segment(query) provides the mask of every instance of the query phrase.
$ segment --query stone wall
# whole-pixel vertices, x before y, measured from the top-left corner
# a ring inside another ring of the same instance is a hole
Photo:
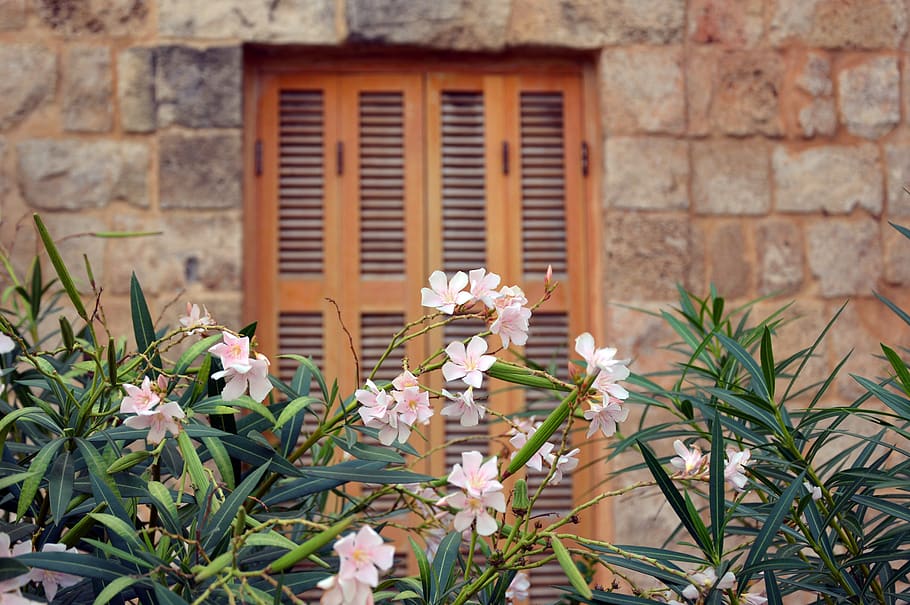
[[[910,306],[910,246],[887,223],[910,223],[910,129],[907,122],[910,105],[910,2],[903,0],[288,0],[0,0],[0,238],[22,268],[36,249],[29,214],[40,210],[56,237],[115,230],[163,233],[138,239],[69,238],[61,244],[67,252],[86,251],[102,284],[109,317],[126,316],[129,267],[135,267],[158,309],[176,298],[204,302],[226,323],[239,323],[241,297],[243,43],[350,48],[386,46],[489,52],[535,47],[591,51],[597,59],[601,111],[604,233],[604,299],[651,308],[673,299],[677,282],[702,292],[709,282],[734,301],[772,295],[763,310],[797,299],[794,310],[806,317],[787,330],[783,342],[803,346],[848,297],[854,301],[812,370],[820,377],[850,348],[857,348],[851,369],[874,375],[876,342],[907,343],[907,333],[872,296],[873,289]],[[668,336],[657,320],[612,305],[604,312],[609,339],[637,359],[638,370],[657,368],[668,361],[656,348]],[[654,519],[634,515],[622,525],[630,532]],[[856,391],[848,380],[838,390],[846,398]]]

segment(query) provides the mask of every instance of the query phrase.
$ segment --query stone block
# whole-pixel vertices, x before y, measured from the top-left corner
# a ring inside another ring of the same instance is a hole
[[[685,26],[686,12],[684,0],[601,0],[604,43],[609,45],[624,44],[669,44],[682,42]],[[563,6],[570,4],[563,2]]]
[[[619,212],[609,212],[606,216],[606,273],[603,277],[606,287],[606,299],[614,301],[661,301],[673,299],[676,295],[676,284],[685,284],[688,278],[691,243],[690,223],[686,214]]]
[[[907,30],[907,8],[902,0],[774,0],[770,9],[769,42],[777,46],[795,42],[812,47],[835,48],[857,48],[868,49],[897,47]]]
[[[129,263],[111,263],[109,291],[113,294],[129,294],[130,274],[134,269],[147,296],[172,296],[186,288],[235,291],[241,290],[242,260],[242,221],[238,211],[199,212],[180,211],[167,213],[154,219],[144,215],[122,213],[114,218],[113,229],[127,231],[160,231],[161,235],[111,240],[108,244],[108,257],[112,259],[129,258]],[[176,316],[182,315],[185,303],[181,303],[174,311],[175,315],[171,323],[176,323]],[[212,252],[217,242],[217,254]]]
[[[811,224],[807,231],[808,263],[812,274],[818,281],[820,294],[826,298],[852,296],[869,296],[875,288],[882,273],[882,249],[879,223],[871,218],[852,220],[841,218],[828,218]]]
[[[693,204],[698,214],[725,214],[758,215],[767,213],[770,209],[770,164],[768,147],[764,140],[743,140],[723,139],[693,142]]]
[[[796,85],[811,96],[830,96],[833,90],[833,84],[831,78],[831,62],[827,54],[820,52],[808,52],[795,81]]]
[[[240,206],[242,199],[242,152],[241,137],[239,131],[229,133],[187,135],[181,134],[169,134],[161,136],[159,142],[159,193],[161,208],[235,208]]]
[[[0,31],[6,31],[20,29],[26,25],[26,9],[25,0],[0,0]]]
[[[689,3],[688,16],[688,35],[692,42],[703,44],[717,44],[730,47],[749,48],[754,47],[761,39],[764,32],[763,0],[742,0],[735,2],[724,0],[693,0]]]
[[[149,162],[148,149],[144,144],[133,142],[34,139],[21,142],[17,146],[19,173],[19,186],[26,201],[34,208],[52,210],[79,210],[104,206],[113,201],[120,200],[138,206],[148,206],[147,177]]]
[[[804,244],[802,232],[798,224],[784,220],[767,220],[758,225],[756,242],[758,257],[758,289],[761,296],[795,294],[803,284]]]
[[[113,77],[110,50],[106,47],[74,45],[65,49],[64,54],[63,81],[63,124],[65,130],[84,132],[109,132],[112,125],[113,106],[111,101],[113,84]]]
[[[190,0],[158,0],[158,30],[161,35],[192,39],[217,39],[234,38],[246,41],[268,41],[307,44],[331,44],[339,41],[335,20],[335,0],[276,0],[269,2],[251,2],[247,0],[223,0],[203,2],[194,2]]]
[[[910,239],[889,225],[883,227],[884,278],[887,283],[896,286],[910,286]],[[910,228],[910,224],[902,225]]]
[[[606,127],[609,134],[646,133],[658,133],[681,134],[685,131],[685,101],[681,49],[677,47],[657,48],[617,48],[605,50],[602,55],[602,96]]]
[[[892,130],[900,120],[900,75],[897,58],[892,56],[881,56],[872,58],[842,70],[838,77],[838,91],[841,121],[850,133],[869,139],[876,139]]]
[[[831,146],[813,147],[802,151],[790,150],[780,145],[772,154],[777,210],[785,212],[820,212],[846,214],[858,207],[877,215],[881,212],[883,195],[881,171],[877,148],[870,143],[854,146]]]
[[[457,50],[496,50],[502,48],[506,42],[510,11],[510,2],[490,2],[486,0],[452,0],[448,2],[439,2],[435,0],[345,0],[345,10],[349,39],[356,41],[379,42],[389,44],[409,44]]]
[[[239,46],[215,47],[202,50],[183,46],[164,46],[156,49],[155,68],[157,115],[157,127],[177,125],[193,128],[222,127],[240,127],[242,119],[242,54]]]
[[[86,305],[89,309],[91,286],[83,259],[83,254],[88,257],[96,285],[101,287],[105,285],[106,276],[104,264],[105,239],[92,236],[91,233],[109,231],[106,220],[103,216],[94,216],[90,213],[56,212],[42,212],[41,217],[65,261],[78,290],[85,295]],[[56,325],[51,329],[57,329]]]
[[[732,51],[722,52],[718,49],[706,49],[690,54],[688,72],[688,89],[690,130],[695,134],[704,134],[711,131],[737,136],[759,134],[778,137],[783,131],[779,99],[783,83],[784,65],[780,55],[772,51]]]
[[[600,48],[604,43],[605,34],[603,2],[599,0],[579,0],[566,5],[548,0],[513,0],[507,28],[507,41],[509,45],[550,45],[574,48]]]
[[[56,58],[54,52],[46,47],[34,44],[0,44],[0,131],[5,130],[19,123],[49,98],[53,96],[56,84]]]
[[[750,294],[752,286],[752,264],[748,258],[747,247],[747,237],[742,224],[725,222],[717,225],[710,235],[708,244],[710,264],[709,271],[709,280],[716,288],[719,295],[725,298],[742,299]]]
[[[7,170],[8,152],[9,147],[5,138],[0,136],[0,199],[1,201],[10,187],[10,183],[9,174]]]
[[[837,116],[833,99],[829,98],[817,98],[811,100],[800,109],[797,117],[799,126],[803,137],[810,138],[817,136],[833,136],[837,129]]]
[[[117,59],[117,95],[119,106],[121,127],[125,132],[138,133],[152,132],[157,128],[156,116],[157,110],[155,88],[155,49],[143,47],[134,47],[121,52]]]
[[[669,352],[667,346],[676,340],[674,333],[667,323],[657,313],[666,309],[667,305],[659,304],[632,303],[635,307],[616,305],[610,305],[607,310],[607,341],[611,347],[616,347],[621,357],[633,359],[632,367],[635,372],[641,374],[664,371],[677,361],[678,355]],[[608,291],[607,295],[614,294]]]
[[[70,35],[97,35],[120,36],[135,35],[144,29],[149,20],[149,0],[34,0],[35,11],[43,24],[59,34]]]
[[[606,143],[606,204],[610,207],[626,209],[683,209],[689,206],[687,187],[689,175],[688,144],[684,141],[653,137],[608,137]]]
[[[885,146],[888,206],[888,214],[897,217],[905,217],[910,216],[910,193],[906,190],[910,189],[910,142],[902,141],[889,144]]]

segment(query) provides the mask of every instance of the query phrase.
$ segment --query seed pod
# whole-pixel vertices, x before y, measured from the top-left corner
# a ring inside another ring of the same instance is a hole
[[[59,322],[63,343],[68,352],[72,352],[75,345],[75,337],[71,326],[68,320],[63,316],[59,316]]]
[[[551,538],[551,545],[557,560],[565,573],[571,584],[584,598],[591,599],[593,595],[590,588],[573,561],[568,550],[556,536]]]
[[[527,483],[523,478],[516,481],[513,491],[512,506],[513,513],[518,516],[522,516],[526,514],[530,506],[528,495]]]

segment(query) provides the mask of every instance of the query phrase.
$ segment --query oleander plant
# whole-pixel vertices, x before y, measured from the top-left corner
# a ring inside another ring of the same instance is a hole
[[[522,356],[519,349],[534,337],[534,314],[558,285],[547,273],[543,300],[528,301],[519,285],[501,286],[499,276],[482,267],[448,276],[437,270],[418,294],[427,312],[392,335],[380,365],[408,342],[454,322],[483,320],[485,330],[448,344],[425,359],[404,361],[391,382],[376,380],[379,367],[365,369],[364,383],[346,386],[324,375],[304,350],[288,357],[298,365],[288,381],[273,375],[271,360],[256,350],[255,323],[238,330],[218,323],[204,307],[187,303],[185,316],[155,323],[135,274],[130,285],[132,335],[111,335],[89,263],[83,263],[92,292],[82,294],[39,216],[35,225],[54,273],[50,279],[37,259],[27,277],[17,275],[4,250],[0,252],[8,274],[0,320],[0,603],[282,603],[446,605],[527,603],[532,568],[556,561],[565,574],[562,603],[778,604],[792,595],[818,603],[900,603],[908,599],[910,374],[897,349],[881,347],[893,374],[874,379],[855,376],[866,394],[850,405],[829,406],[826,395],[837,376],[804,387],[798,379],[825,335],[785,360],[774,358],[774,336],[784,327],[781,312],[753,321],[749,307],[727,311],[716,292],[702,299],[681,290],[679,307],[662,315],[679,336],[680,364],[655,377],[636,376],[615,348],[599,347],[590,333],[577,334],[568,380]],[[676,532],[647,544],[615,544],[577,533],[576,519],[610,498],[633,498],[643,489],[659,489],[679,523]],[[468,451],[440,477],[414,472],[422,458],[446,445],[428,442],[428,425],[450,415],[483,435],[497,432],[510,451]],[[563,515],[539,514],[541,497],[580,465],[603,465],[604,484]],[[477,393],[489,379],[538,392],[553,401],[552,411],[537,423],[526,414],[507,415]],[[414,576],[393,563],[402,553],[416,561]],[[647,469],[649,480],[626,481],[627,471]],[[885,298],[882,303],[910,323],[910,317]],[[631,452],[637,462],[623,469],[617,463]],[[859,422],[876,428],[870,433],[852,432]]]

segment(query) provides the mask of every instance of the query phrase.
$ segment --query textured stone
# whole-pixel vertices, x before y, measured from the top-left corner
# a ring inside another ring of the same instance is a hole
[[[787,295],[796,293],[803,283],[804,245],[802,234],[799,226],[790,221],[780,220],[769,220],[758,225],[757,242],[759,279],[758,286],[759,295]]]
[[[769,32],[769,41],[776,46],[794,40],[809,46],[829,48],[892,48],[899,44],[907,29],[907,10],[902,0],[775,0],[771,8]]]
[[[104,263],[105,240],[91,235],[96,232],[108,231],[105,217],[88,212],[42,212],[41,217],[54,240],[62,257],[67,261],[71,276],[80,292],[91,293],[91,286],[83,260],[83,254],[88,257],[96,285],[105,287],[107,279]],[[91,299],[86,298],[86,303]]]
[[[604,35],[602,0],[581,0],[567,4],[560,4],[547,0],[512,0],[512,7],[507,28],[507,40],[510,45],[532,44],[561,46],[573,48],[597,48],[603,45]]]
[[[273,0],[269,2],[242,0],[223,0],[200,2],[184,0],[159,0],[158,21],[159,34],[192,39],[209,38],[236,38],[248,41],[276,41],[307,44],[328,44],[338,42],[335,20],[335,0]]]
[[[818,279],[820,294],[825,298],[855,295],[869,296],[875,288],[882,271],[882,249],[878,222],[870,218],[855,220],[830,218],[810,224],[807,235],[808,263],[813,276]]]
[[[816,340],[824,329],[832,314],[823,301],[806,297],[801,297],[794,300],[786,300],[787,307],[779,314],[783,321],[772,330],[772,341],[775,360],[781,361],[802,351]],[[830,369],[823,343],[808,360],[791,390],[791,395],[801,389],[822,381],[829,375]],[[760,301],[754,306],[753,319],[766,318],[781,311],[783,303],[775,301]],[[787,382],[782,380],[777,384],[779,396],[787,389]]]
[[[147,175],[149,163],[148,148],[143,144],[131,142],[32,139],[17,144],[20,187],[27,202],[34,208],[56,210],[73,210],[104,206],[115,200],[121,200],[137,206],[148,206]]]
[[[752,275],[752,264],[748,258],[746,248],[747,244],[746,235],[742,225],[738,223],[721,223],[713,231],[710,236],[708,257],[711,261],[709,272],[709,280],[716,288],[720,296],[727,298],[742,298],[748,295],[751,289]]]
[[[850,133],[869,139],[875,139],[889,132],[900,120],[900,76],[897,57],[873,57],[857,65],[846,68],[838,75],[838,91],[841,121]]]
[[[145,215],[121,214],[114,219],[113,228],[118,230],[160,231],[162,235],[113,240],[108,244],[109,257],[114,258],[130,258],[130,263],[112,263],[109,268],[111,294],[128,294],[130,273],[135,270],[145,293],[149,296],[164,294],[171,295],[188,287],[199,286],[208,290],[239,290],[241,286],[242,262],[242,222],[238,211],[210,212],[173,211],[155,219]],[[218,254],[212,254],[212,247],[217,242]],[[174,315],[183,314],[182,303]]]
[[[889,225],[883,228],[883,246],[884,278],[889,285],[904,286],[910,285],[910,239]]]
[[[156,49],[155,65],[157,114],[157,125],[162,128],[173,124],[194,128],[217,127],[237,127],[241,125],[242,97],[242,54],[239,46],[217,47],[201,50],[183,46],[169,46]]]
[[[833,99],[827,98],[817,98],[810,101],[799,110],[798,121],[802,135],[806,138],[811,138],[815,136],[832,136],[836,133],[837,125],[837,116]]]
[[[136,47],[127,49],[118,55],[117,64],[117,94],[120,112],[121,128],[127,132],[140,133],[153,132],[156,128],[156,115],[157,111],[155,89],[155,54],[153,48]]]
[[[663,138],[608,137],[606,144],[606,204],[611,207],[627,209],[686,209],[689,204],[686,186],[689,177],[688,146],[686,142]]]
[[[510,10],[510,2],[491,2],[487,0],[452,0],[445,2],[434,0],[346,0],[346,14],[349,39],[359,41],[380,42],[390,44],[408,44],[460,50],[494,50],[502,48],[505,43]]]
[[[685,214],[611,212],[606,215],[605,243],[607,259],[605,266],[607,273],[603,276],[608,300],[662,301],[672,299],[676,293],[676,285],[687,283],[691,243],[690,224]]]
[[[58,33],[67,34],[99,34],[116,36],[136,35],[137,31],[143,29],[148,20],[149,9],[147,0],[35,0],[36,12],[43,23]]]
[[[767,213],[770,208],[770,165],[768,147],[763,140],[724,140],[693,142],[693,205],[699,214],[741,214],[750,215]]]
[[[111,129],[113,109],[111,101],[113,80],[110,51],[105,47],[74,45],[67,48],[64,54],[63,81],[63,122],[65,130],[88,132],[106,132]]]
[[[878,215],[882,209],[882,181],[877,148],[869,143],[853,147],[837,146],[814,147],[803,151],[791,151],[783,147],[778,147],[771,156],[777,195],[777,209],[786,212],[807,212],[850,213],[856,206]]]
[[[685,25],[685,0],[601,0],[603,14],[604,44],[665,44],[682,42]],[[570,3],[560,3],[565,5]]]
[[[161,137],[159,143],[159,181],[160,201],[162,208],[222,208],[239,207],[242,196],[241,138],[239,132],[229,133],[189,135],[168,134]]]
[[[602,95],[607,133],[616,134],[639,132],[681,134],[685,131],[685,104],[681,49],[674,47],[662,48],[634,49],[606,49],[602,56]]]
[[[56,83],[56,58],[52,51],[42,46],[28,44],[0,45],[0,132],[20,122],[48,98],[53,95]]]
[[[807,93],[813,96],[827,96],[831,94],[833,90],[833,84],[831,78],[831,63],[828,55],[822,52],[808,52],[802,67],[794,83]]]
[[[1,201],[10,188],[10,183],[11,183],[7,169],[8,145],[4,137],[0,137],[0,199]]]
[[[689,5],[688,24],[689,39],[694,42],[705,44],[719,44],[732,47],[754,47],[760,40],[764,31],[763,8],[763,0],[740,0],[736,2],[725,0],[692,0]]]
[[[910,195],[907,191],[910,186],[910,141],[904,141],[885,145],[888,206],[888,213],[893,216],[902,217],[910,216]]]
[[[0,31],[14,30],[24,27],[26,23],[25,0],[0,0]]]

